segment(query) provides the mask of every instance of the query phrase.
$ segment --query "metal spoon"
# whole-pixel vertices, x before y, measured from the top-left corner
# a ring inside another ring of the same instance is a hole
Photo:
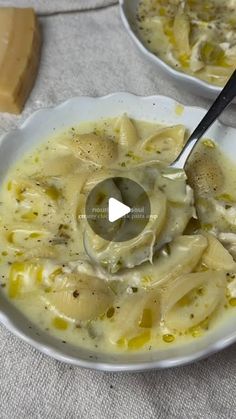
[[[184,169],[186,163],[190,155],[195,147],[197,143],[202,137],[207,130],[215,121],[218,117],[223,111],[232,101],[236,95],[236,69],[217,98],[201,121],[189,138],[181,152],[175,161],[170,166],[179,169]]]

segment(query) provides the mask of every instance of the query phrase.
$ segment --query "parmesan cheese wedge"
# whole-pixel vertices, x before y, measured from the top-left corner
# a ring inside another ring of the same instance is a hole
[[[37,18],[33,9],[29,8],[24,9],[16,8],[0,8],[0,112],[7,112],[16,114],[20,113],[29,94],[33,86],[37,72],[40,49],[40,36]]]

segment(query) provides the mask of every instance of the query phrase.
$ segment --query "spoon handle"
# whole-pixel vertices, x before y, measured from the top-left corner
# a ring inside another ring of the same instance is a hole
[[[188,158],[196,144],[201,138],[207,130],[214,122],[227,106],[229,105],[236,95],[236,70],[235,70],[225,86],[208,111],[199,124],[193,132],[189,138],[181,152],[177,158],[172,164],[171,166],[177,168],[183,169],[186,163]]]

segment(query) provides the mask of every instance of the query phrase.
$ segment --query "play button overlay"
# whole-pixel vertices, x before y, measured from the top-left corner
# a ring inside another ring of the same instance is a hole
[[[95,234],[108,241],[122,242],[130,240],[138,236],[145,228],[149,220],[151,211],[149,198],[143,187],[136,182],[126,177],[112,177],[98,183],[90,192],[86,201],[86,219]]]
[[[114,198],[109,198],[108,212],[108,216],[109,222],[114,222],[118,220],[124,216],[130,213],[131,209],[130,207],[126,205]]]

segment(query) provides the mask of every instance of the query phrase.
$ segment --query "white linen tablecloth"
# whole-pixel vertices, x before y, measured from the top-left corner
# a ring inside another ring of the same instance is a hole
[[[207,359],[188,366],[168,370],[129,374],[102,373],[68,366],[41,354],[15,337],[0,325],[0,419],[48,419],[61,418],[116,419],[197,418],[208,419],[236,417],[236,344],[229,348]],[[209,102],[182,90],[178,90],[177,82],[170,82],[155,70],[138,51],[124,29],[120,20],[118,7],[112,0],[0,0],[0,6],[34,6],[39,13],[44,39],[39,73],[35,86],[22,115],[18,116],[0,114],[0,134],[18,125],[36,109],[54,105],[76,95],[103,95],[118,91],[128,91],[141,95],[165,94],[187,105],[209,106]],[[228,110],[222,118],[226,123],[235,124],[234,110]]]

